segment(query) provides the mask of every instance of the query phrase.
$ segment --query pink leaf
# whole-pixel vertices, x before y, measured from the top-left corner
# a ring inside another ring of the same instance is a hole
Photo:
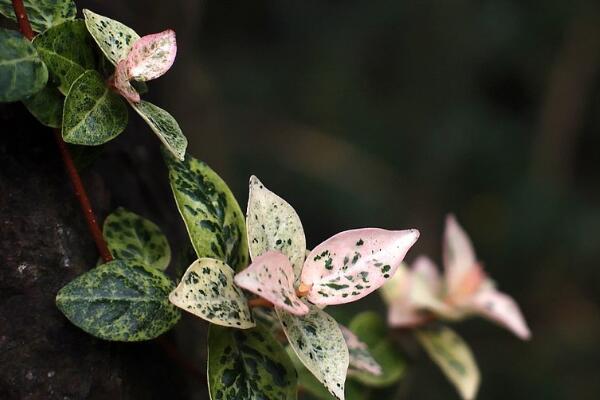
[[[310,288],[307,298],[314,304],[323,305],[341,304],[350,302],[360,299],[382,286],[384,282],[394,274],[407,252],[419,237],[419,232],[415,230],[391,231],[375,228],[360,229],[346,231],[335,235],[319,245],[311,252],[305,261],[301,277],[301,282]]]
[[[427,321],[428,318],[426,314],[420,312],[409,303],[407,302],[396,301],[388,305],[388,325],[391,327],[416,327]]]
[[[480,268],[477,263],[475,252],[472,244],[467,234],[458,223],[453,215],[448,215],[446,219],[446,224],[443,242],[443,254],[448,296],[452,297],[456,294],[461,293],[461,297],[465,295],[472,294],[477,289],[475,283]],[[478,278],[483,280],[483,275]],[[464,292],[469,291],[469,293]]]
[[[294,280],[294,275],[293,268],[288,258],[281,253],[273,251],[269,251],[255,258],[251,265],[237,274],[234,279],[236,285],[260,296],[288,312],[297,315],[306,315],[309,311],[308,307],[297,297],[293,284]]]
[[[118,62],[111,82],[119,94],[120,94],[128,100],[135,103],[140,103],[140,95],[130,83],[130,79],[128,74],[127,63],[124,59]]]
[[[487,318],[503,326],[513,332],[515,335],[524,340],[528,340],[531,336],[530,331],[518,306],[514,299],[507,295],[498,291],[491,286],[477,294],[473,300],[473,307],[475,311]]]
[[[349,351],[349,368],[360,371],[367,372],[374,375],[381,375],[382,371],[381,367],[375,360],[369,351],[368,346],[359,339],[354,333],[344,326],[340,325],[340,328]]]
[[[167,30],[159,33],[143,36],[134,43],[127,57],[128,70],[130,78],[141,81],[146,81],[157,78],[167,72],[175,60],[177,49],[175,33],[173,30]]]

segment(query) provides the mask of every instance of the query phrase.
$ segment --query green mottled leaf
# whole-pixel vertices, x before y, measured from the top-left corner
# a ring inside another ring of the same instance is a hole
[[[296,399],[297,374],[285,350],[269,332],[268,330],[260,325],[253,329],[242,331],[211,325],[209,329],[208,342],[208,376],[210,396],[212,400],[226,400],[230,399],[251,400],[292,400]]]
[[[59,82],[59,89],[63,94],[67,94],[73,82],[83,74],[86,70],[95,68],[95,58],[89,35],[82,20],[76,21],[66,21],[49,29],[34,39],[33,43],[41,57],[47,66],[54,81]]]
[[[160,271],[120,260],[115,260],[95,268],[73,280],[59,291],[56,298],[56,305],[71,322],[88,333],[99,338],[114,341],[139,341],[153,339],[172,328],[180,317],[180,313],[168,300],[168,294],[174,286],[170,279]]]
[[[183,134],[176,120],[166,111],[149,102],[143,100],[138,103],[129,102],[134,109],[144,120],[158,137],[164,145],[174,156],[180,160],[184,160],[187,144],[187,139]]]
[[[21,100],[32,95],[41,90],[45,86],[48,79],[48,71],[32,44],[20,34],[16,32],[0,28],[0,102],[9,102]]]
[[[134,30],[119,22],[92,12],[84,8],[83,13],[85,18],[85,22],[89,32],[96,42],[102,51],[113,65],[117,65],[118,61],[125,60],[134,42],[140,38],[140,37]]]
[[[349,325],[349,329],[363,342],[368,346],[371,354],[379,366],[381,367],[382,373],[378,375],[353,370],[348,372],[350,377],[366,385],[378,387],[388,386],[397,382],[403,376],[406,369],[406,364],[403,356],[393,343],[388,338],[387,332],[387,327],[384,320],[375,312],[364,312],[355,316]]]
[[[199,258],[207,257],[221,260],[236,270],[246,267],[248,262],[248,252],[245,223],[243,215],[238,203],[227,185],[213,170],[204,163],[188,155],[182,163],[171,155],[165,153],[165,157],[169,171],[169,178],[172,190],[180,213],[184,221],[193,246]]]
[[[456,388],[463,399],[470,400],[475,398],[480,382],[480,373],[473,355],[470,349],[464,340],[448,327],[440,326],[425,328],[415,331],[415,335],[426,351],[432,359]]]
[[[88,70],[77,79],[72,85],[64,103],[62,136],[64,140],[69,143],[85,145],[97,145],[102,144],[114,138],[125,129],[128,120],[127,107],[123,100],[108,88],[97,71]]]
[[[34,117],[41,123],[46,126],[54,128],[60,128],[62,123],[62,119],[64,98],[56,88],[47,86],[46,87],[32,96],[23,100],[24,104]]]
[[[28,17],[28,19],[34,31],[39,32],[43,32],[53,26],[68,20],[74,19],[76,15],[76,8],[74,0],[24,0],[24,4]],[[0,13],[16,22],[16,19],[11,0],[0,0]]]
[[[242,329],[253,328],[255,324],[244,294],[242,290],[234,284],[233,270],[226,264],[219,260],[208,258],[201,258],[190,265],[177,287],[169,296],[171,303],[193,314],[214,324]]]
[[[171,250],[167,239],[157,225],[150,221],[138,215],[123,208],[119,208],[108,216],[105,220],[103,228],[103,235],[112,254],[115,258],[141,264],[153,268],[164,270],[168,267],[171,257]]]
[[[295,316],[277,308],[275,308],[291,347],[305,366],[327,389],[337,399],[344,400],[344,387],[349,361],[349,353],[344,338],[337,322],[330,316],[316,306],[310,305],[310,312],[304,316]]]

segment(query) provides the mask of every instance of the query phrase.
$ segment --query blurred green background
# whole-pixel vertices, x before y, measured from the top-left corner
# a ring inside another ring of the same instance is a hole
[[[141,35],[173,27],[178,33],[179,54],[172,71],[152,84],[149,98],[175,115],[190,141],[189,152],[213,166],[231,186],[242,204],[246,204],[248,175],[255,174],[296,208],[304,223],[310,247],[339,231],[353,227],[420,228],[422,237],[408,256],[409,261],[424,252],[440,263],[443,219],[446,212],[454,212],[471,236],[490,275],[519,302],[534,334],[529,344],[480,319],[461,323],[454,327],[472,346],[484,377],[478,399],[600,399],[600,185],[600,79],[600,4],[596,1],[520,0],[326,1],[302,0],[210,1],[176,0],[166,1],[78,1],[80,5],[132,25]],[[458,395],[424,354],[415,360],[402,392],[408,399],[455,399]],[[377,294],[356,305],[339,308],[336,315],[342,320],[363,309],[374,308],[384,315],[385,311]],[[149,136],[137,118],[132,129],[134,136]]]

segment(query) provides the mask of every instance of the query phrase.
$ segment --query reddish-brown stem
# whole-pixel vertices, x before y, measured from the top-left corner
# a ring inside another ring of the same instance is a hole
[[[33,40],[34,34],[30,22],[29,22],[26,10],[24,6],[23,0],[12,0],[12,3],[15,13],[20,29],[21,33],[29,40]]]

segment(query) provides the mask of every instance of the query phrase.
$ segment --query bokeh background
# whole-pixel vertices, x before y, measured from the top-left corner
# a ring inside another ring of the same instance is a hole
[[[445,213],[454,212],[474,240],[479,257],[502,289],[516,297],[532,329],[534,338],[527,344],[483,320],[467,321],[454,326],[472,347],[484,376],[478,399],[600,399],[600,157],[600,5],[597,1],[469,0],[372,1],[278,0],[230,1],[169,0],[81,1],[77,4],[122,21],[144,35],[170,27],[177,31],[179,54],[172,71],[152,84],[149,98],[175,115],[190,141],[189,152],[210,164],[230,185],[243,205],[246,201],[248,175],[257,174],[265,184],[293,204],[303,221],[311,247],[338,231],[355,227],[420,228],[422,237],[408,256],[408,261],[423,253],[441,262],[441,237]],[[413,360],[402,396],[411,399],[454,399],[459,397],[434,365],[424,356]],[[370,307],[386,313],[377,294],[359,304],[335,310],[341,320]],[[133,116],[127,137],[149,137],[143,124]],[[151,196],[169,195],[163,188]],[[119,147],[125,138],[108,145]]]

